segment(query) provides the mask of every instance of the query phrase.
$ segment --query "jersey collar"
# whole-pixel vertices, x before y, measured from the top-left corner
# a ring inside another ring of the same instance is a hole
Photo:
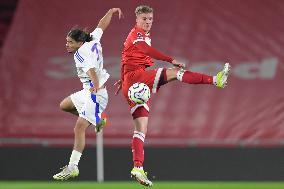
[[[134,26],[135,30],[139,30],[138,31],[143,33],[147,36],[151,35],[150,34],[150,32],[147,32],[147,33],[141,28],[136,25],[135,24],[135,28]]]

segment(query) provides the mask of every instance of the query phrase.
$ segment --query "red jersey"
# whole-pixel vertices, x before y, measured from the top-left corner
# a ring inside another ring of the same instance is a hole
[[[144,83],[149,86],[149,87],[153,93],[156,93],[159,87],[159,82],[163,69],[161,68],[154,70],[145,70],[145,68],[154,65],[153,59],[161,60],[172,63],[173,58],[169,57],[158,51],[151,46],[151,41],[150,34],[145,32],[144,30],[135,26],[130,32],[124,44],[124,48],[122,52],[122,65],[121,70],[122,92],[125,97],[131,108],[131,112],[135,110],[138,106],[134,103],[128,98],[128,89],[133,83],[140,82]],[[149,100],[146,108],[149,112]]]
[[[151,41],[150,34],[145,32],[144,30],[135,26],[130,32],[124,44],[124,48],[122,52],[122,69],[126,64],[126,67],[131,67],[135,69],[136,65],[138,67],[147,67],[152,66],[154,63],[151,57],[147,55],[136,47],[135,44],[139,41],[145,41],[150,47],[151,45]]]

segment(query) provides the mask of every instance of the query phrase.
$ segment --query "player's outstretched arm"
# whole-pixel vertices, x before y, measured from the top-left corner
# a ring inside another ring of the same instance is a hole
[[[112,17],[113,14],[117,12],[118,14],[119,19],[122,18],[123,14],[120,8],[111,8],[99,22],[97,26],[97,28],[101,28],[104,31],[109,25],[111,21]]]
[[[165,61],[171,63],[176,67],[184,68],[185,66],[185,64],[174,59],[173,58],[166,55],[165,55],[154,48],[150,46],[144,41],[140,41],[135,44],[138,49],[143,52],[147,55],[157,60],[160,60]]]

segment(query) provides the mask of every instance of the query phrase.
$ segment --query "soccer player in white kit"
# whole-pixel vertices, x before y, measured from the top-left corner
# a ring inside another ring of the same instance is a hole
[[[75,138],[74,136],[74,147],[69,162],[59,173],[54,175],[53,178],[57,180],[66,180],[72,177],[75,177],[79,175],[78,165],[85,146],[85,131],[88,126],[94,125],[96,132],[100,132],[103,127],[106,123],[106,119],[102,118],[102,113],[106,107],[108,102],[108,94],[104,83],[109,79],[109,75],[103,67],[102,47],[100,42],[103,32],[108,26],[114,13],[117,12],[120,19],[122,15],[120,8],[111,8],[99,22],[96,29],[91,33],[89,34],[80,29],[71,29],[66,38],[66,48],[69,53],[73,53],[78,76],[83,85],[83,89],[70,95],[60,103],[60,108],[65,111],[79,116],[74,129]]]

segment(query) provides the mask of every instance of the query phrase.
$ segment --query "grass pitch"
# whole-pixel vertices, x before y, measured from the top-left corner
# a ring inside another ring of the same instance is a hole
[[[62,182],[52,181],[48,182],[26,181],[0,181],[0,189],[143,189],[147,188],[135,182],[103,182],[105,183],[75,181],[69,182]],[[284,182],[154,182],[152,189],[284,189]]]

